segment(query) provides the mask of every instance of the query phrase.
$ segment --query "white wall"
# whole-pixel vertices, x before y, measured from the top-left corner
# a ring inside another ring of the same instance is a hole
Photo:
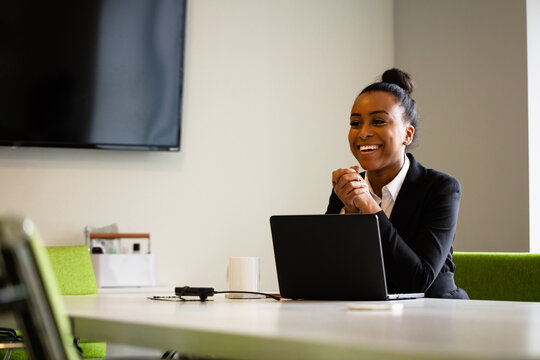
[[[529,204],[530,240],[530,252],[540,253],[540,211],[540,191],[539,187],[534,185],[540,183],[540,143],[538,140],[540,137],[540,104],[538,100],[540,97],[540,0],[527,0],[527,56],[528,78],[528,109],[529,120],[528,124],[529,156],[529,189],[530,199],[534,199]]]
[[[233,0],[225,1],[195,0],[188,3],[187,51],[181,152],[176,153],[120,152],[58,149],[0,148],[0,212],[24,213],[34,218],[47,245],[82,244],[84,225],[98,226],[117,222],[123,232],[151,232],[154,252],[158,258],[158,282],[162,284],[225,287],[225,272],[228,256],[261,256],[263,290],[277,290],[268,218],[274,213],[323,213],[331,190],[330,173],[335,168],[353,164],[347,141],[349,111],[357,92],[393,64],[393,2],[363,0],[279,0]]]
[[[525,251],[529,250],[527,96],[527,44],[525,0],[400,0],[395,2],[395,46],[396,64],[412,74],[418,90],[413,94],[419,106],[420,122],[419,147],[413,152],[424,165],[450,173],[461,181],[463,192],[455,249],[463,251]]]

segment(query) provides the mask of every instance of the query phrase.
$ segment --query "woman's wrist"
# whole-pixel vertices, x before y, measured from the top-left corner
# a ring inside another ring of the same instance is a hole
[[[375,200],[370,195],[368,196],[356,198],[359,200],[354,202],[358,210],[357,213],[366,214],[374,214],[382,210]]]

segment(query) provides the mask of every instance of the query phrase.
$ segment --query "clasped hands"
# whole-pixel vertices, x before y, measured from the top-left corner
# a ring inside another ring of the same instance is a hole
[[[373,214],[382,211],[380,207],[370,194],[367,183],[358,172],[359,170],[359,166],[352,166],[345,169],[338,169],[332,172],[332,183],[334,191],[343,203],[346,214],[352,214],[356,213],[365,214]]]

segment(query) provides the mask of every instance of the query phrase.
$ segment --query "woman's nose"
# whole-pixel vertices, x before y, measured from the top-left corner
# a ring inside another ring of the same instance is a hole
[[[360,127],[359,131],[358,136],[364,139],[368,138],[372,136],[372,133],[370,125],[366,123],[365,123]]]

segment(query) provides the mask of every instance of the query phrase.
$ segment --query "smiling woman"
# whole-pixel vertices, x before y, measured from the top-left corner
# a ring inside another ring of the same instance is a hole
[[[406,150],[413,142],[418,121],[415,101],[410,96],[414,86],[410,76],[401,70],[394,68],[384,72],[381,82],[374,83],[365,88],[356,99],[351,110],[349,138],[350,150],[365,171],[360,174],[358,165],[332,172],[333,189],[326,214],[378,214],[388,290],[393,293],[425,292],[427,297],[468,299],[467,293],[455,285],[454,276],[455,265],[452,260],[453,244],[456,229],[461,192],[459,181],[449,175],[424,167]]]

